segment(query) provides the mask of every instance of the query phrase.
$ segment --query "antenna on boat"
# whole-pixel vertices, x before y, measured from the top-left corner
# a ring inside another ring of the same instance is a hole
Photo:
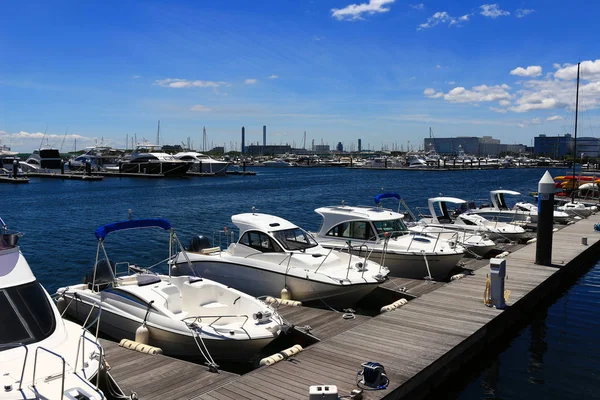
[[[67,127],[67,128],[63,137],[63,138],[59,151],[59,153],[63,151],[62,150],[67,134],[69,130],[69,127]]]
[[[252,208],[252,214],[255,214],[256,211],[256,207],[254,205]]]

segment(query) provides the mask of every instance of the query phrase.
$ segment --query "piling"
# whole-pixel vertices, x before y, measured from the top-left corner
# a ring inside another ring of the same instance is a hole
[[[551,264],[552,247],[553,225],[554,199],[554,194],[555,190],[554,181],[550,173],[547,171],[538,183],[538,217],[537,230],[536,253],[535,264],[550,266]]]

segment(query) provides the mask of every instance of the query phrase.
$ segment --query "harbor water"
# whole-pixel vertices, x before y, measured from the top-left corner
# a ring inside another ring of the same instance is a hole
[[[107,178],[99,182],[46,180],[33,177],[28,185],[5,185],[0,188],[4,205],[0,214],[9,227],[24,233],[19,245],[40,282],[52,293],[59,287],[77,283],[90,271],[95,259],[96,241],[93,231],[100,225],[126,219],[130,209],[133,218],[163,217],[172,222],[181,241],[186,245],[194,235],[202,234],[212,240],[214,231],[236,231],[230,219],[233,214],[255,211],[281,216],[310,231],[318,230],[320,218],[313,209],[328,205],[375,205],[373,197],[385,190],[399,193],[413,210],[427,212],[427,198],[443,195],[489,203],[489,191],[501,188],[519,191],[528,199],[529,192],[537,190],[537,183],[545,171],[541,169],[510,169],[436,172],[416,171],[352,170],[339,168],[259,168],[256,176],[231,176],[220,178],[159,179]],[[459,399],[600,398],[600,268],[596,266],[563,293],[557,295],[554,303],[539,310],[533,317],[508,343],[489,351],[471,371],[465,371],[451,390],[442,396]],[[160,231],[132,230],[109,235],[106,241],[107,254],[114,262],[127,261],[146,267],[168,258],[168,233]],[[384,206],[394,208],[398,202],[385,199]],[[565,169],[550,170],[552,175],[565,175]]]

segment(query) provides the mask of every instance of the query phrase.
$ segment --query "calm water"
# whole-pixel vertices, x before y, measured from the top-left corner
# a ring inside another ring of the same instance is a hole
[[[101,182],[87,182],[32,179],[28,185],[0,185],[3,206],[0,215],[10,227],[25,232],[20,246],[38,278],[51,293],[61,286],[79,282],[95,261],[96,242],[93,232],[97,226],[127,218],[129,208],[135,218],[164,217],[173,223],[182,242],[187,243],[192,235],[201,234],[211,237],[214,231],[234,228],[230,218],[232,214],[248,212],[254,207],[260,212],[276,214],[310,230],[319,228],[320,218],[313,210],[317,207],[342,203],[367,205],[374,204],[373,197],[383,190],[399,192],[412,208],[427,206],[427,198],[442,195],[487,201],[490,190],[501,188],[516,190],[526,195],[535,190],[544,170],[535,169],[451,172],[350,170],[329,168],[318,169],[308,168],[275,169],[259,168],[257,176],[168,180],[105,179]],[[596,342],[600,332],[600,267],[595,267],[549,308],[540,312],[531,325],[523,329],[501,353],[491,352],[479,370],[469,373],[452,396],[459,399],[574,398],[600,398],[596,391],[600,386],[600,343]],[[133,230],[110,235],[106,242],[108,254],[115,261],[128,261],[149,266],[167,257],[168,233],[154,230]],[[396,207],[395,201],[385,199],[387,207]],[[551,170],[552,175],[563,175],[565,170]]]

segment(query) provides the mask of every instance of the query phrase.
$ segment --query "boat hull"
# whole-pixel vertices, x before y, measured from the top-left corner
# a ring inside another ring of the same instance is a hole
[[[256,297],[265,296],[281,297],[281,292],[284,287],[288,288],[291,299],[307,303],[313,303],[317,305],[326,305],[336,308],[352,306],[378,286],[380,282],[350,283],[325,283],[305,278],[301,278],[258,268],[230,262],[221,262],[217,260],[193,261],[192,265],[195,274],[221,283]],[[172,275],[186,275],[192,273],[186,264],[178,264],[172,271]]]
[[[125,163],[121,164],[121,173],[132,173],[149,174],[153,175],[157,174],[161,174],[167,177],[180,177],[185,176],[190,167],[190,163],[183,163],[179,162],[175,163],[167,162],[162,162],[158,163]]]

